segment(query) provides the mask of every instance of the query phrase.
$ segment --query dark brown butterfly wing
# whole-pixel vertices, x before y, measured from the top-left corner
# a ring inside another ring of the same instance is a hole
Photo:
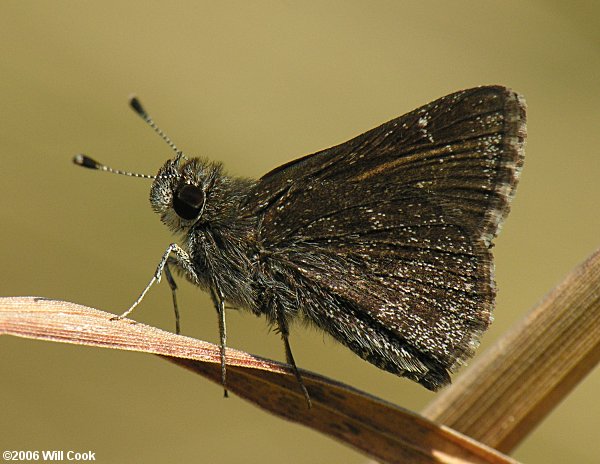
[[[369,131],[345,143],[299,159],[271,171],[260,180],[247,208],[261,218],[258,240],[287,271],[293,272],[302,283],[296,295],[303,314],[365,359],[391,372],[411,378],[434,390],[450,382],[448,373],[471,356],[480,336],[490,323],[495,294],[490,246],[507,211],[522,165],[525,134],[525,106],[522,97],[507,88],[495,86],[475,88],[454,93]]]

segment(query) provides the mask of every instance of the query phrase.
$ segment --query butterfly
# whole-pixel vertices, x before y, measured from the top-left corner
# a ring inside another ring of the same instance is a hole
[[[170,268],[210,293],[219,317],[223,382],[226,386],[225,347],[226,337],[225,304],[245,309],[266,319],[281,334],[287,357],[309,402],[309,396],[303,384],[289,342],[291,322],[301,320],[314,325],[375,366],[435,390],[450,383],[450,375],[471,356],[492,319],[495,295],[492,242],[509,210],[523,163],[526,132],[526,105],[520,94],[501,86],[483,86],[453,93],[379,126],[344,143],[286,163],[257,180],[227,176],[221,163],[184,155],[157,126],[136,98],[131,99],[131,107],[163,137],[176,153],[154,176],[124,173],[153,179],[150,195],[151,207],[181,240],[168,246],[150,283],[125,316],[139,303],[149,288],[165,274],[171,286],[178,321],[174,279]],[[85,167],[121,173],[80,154],[74,161]]]

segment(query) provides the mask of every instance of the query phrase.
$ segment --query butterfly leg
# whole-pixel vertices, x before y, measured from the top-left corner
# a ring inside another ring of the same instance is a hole
[[[166,263],[164,268],[165,276],[169,285],[171,289],[173,305],[174,309],[175,317],[176,330],[176,334],[180,335],[180,315],[177,302],[176,293],[178,287],[174,279],[170,269],[169,263],[176,265],[176,261],[172,258],[169,258]]]
[[[173,242],[167,249],[163,255],[151,280],[130,308],[122,314],[113,318],[113,320],[122,319],[128,316],[133,310],[142,300],[153,284],[161,280],[163,271],[169,262],[176,264],[179,267],[188,275],[192,281],[199,281],[190,256],[178,245]],[[176,305],[175,308],[177,321],[180,315]],[[174,293],[176,288],[176,284],[174,289],[172,285],[171,287],[174,299],[175,299]],[[168,275],[167,278],[170,284],[174,282],[171,275],[170,282]],[[170,257],[172,253],[174,256]]]
[[[281,311],[277,311],[277,318],[278,328],[284,342],[287,363],[291,365],[295,376],[299,384],[307,403],[309,409],[313,406],[307,389],[304,383],[301,375],[298,369],[294,359],[289,341],[289,329],[287,321]]]
[[[225,298],[222,291],[214,281],[211,290],[211,297],[215,306],[219,319],[220,346],[221,368],[221,379],[224,390],[224,397],[228,397],[228,394],[226,378],[226,330],[225,307]]]

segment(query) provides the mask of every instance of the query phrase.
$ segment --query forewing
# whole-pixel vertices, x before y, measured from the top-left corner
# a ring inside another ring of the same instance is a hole
[[[494,295],[491,254],[488,249],[508,208],[522,164],[525,133],[525,109],[523,100],[515,93],[503,87],[480,87],[449,95],[365,133],[343,144],[294,161],[274,170],[261,179],[247,208],[261,217],[259,239],[265,248],[279,255],[286,265],[316,286],[360,308],[361,315],[396,335],[400,343],[406,343],[451,370],[469,356],[490,319]]]

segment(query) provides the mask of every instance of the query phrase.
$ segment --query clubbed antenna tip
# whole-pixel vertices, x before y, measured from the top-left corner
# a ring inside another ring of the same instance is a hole
[[[146,112],[141,103],[136,96],[131,96],[129,102],[131,108],[139,115],[144,118],[147,118],[148,116],[147,112]]]
[[[93,159],[83,154],[77,154],[73,159],[73,163],[77,164],[77,165],[91,169],[100,169],[102,165]]]

